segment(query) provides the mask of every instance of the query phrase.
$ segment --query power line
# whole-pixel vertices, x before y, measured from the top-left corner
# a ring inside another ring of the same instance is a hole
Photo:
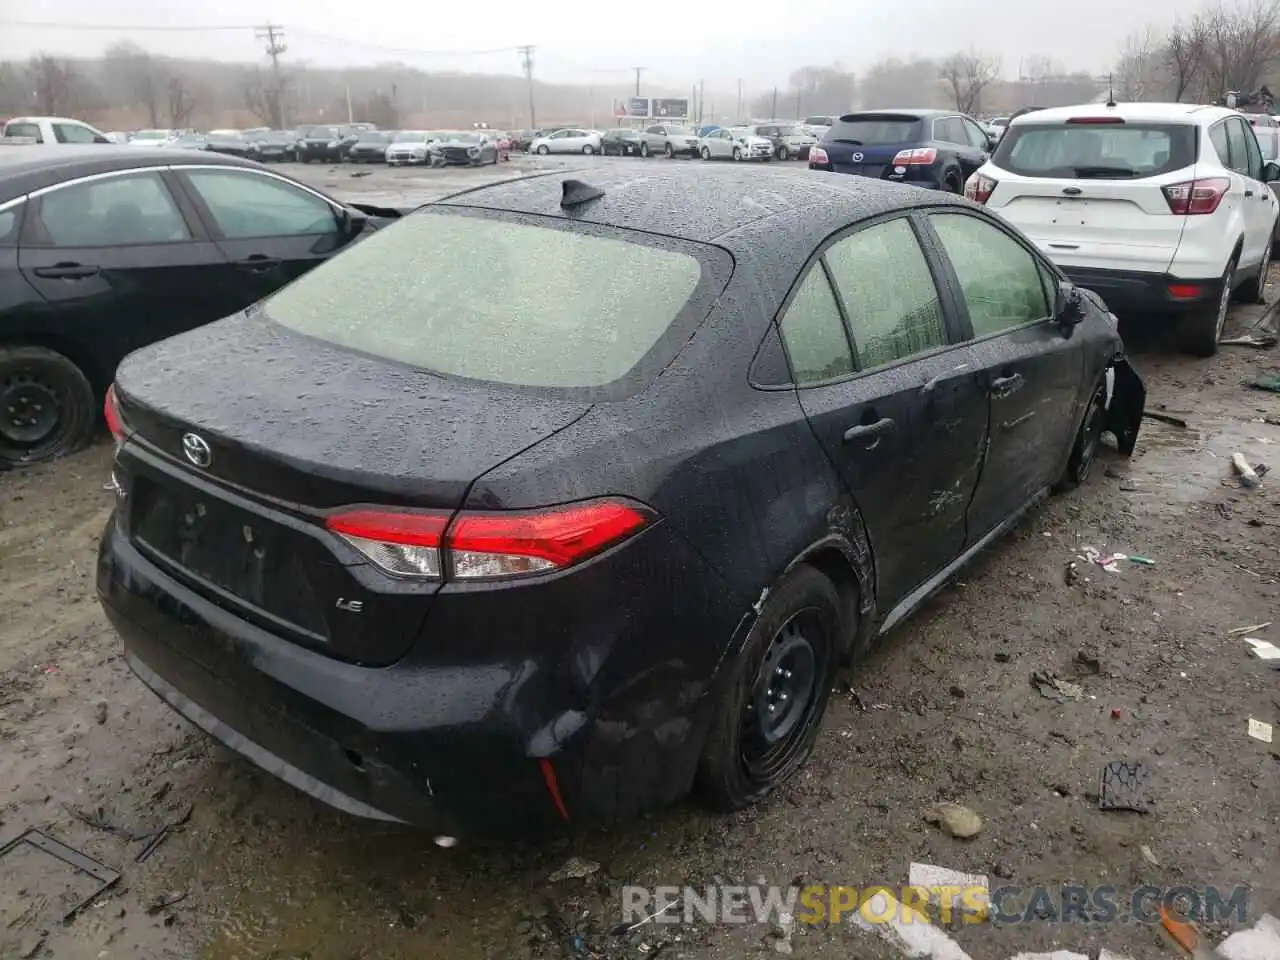
[[[254,25],[230,25],[226,24],[210,25],[136,25],[102,24],[31,21],[0,20],[0,26],[21,28],[121,32],[149,31],[154,32],[179,32],[240,31],[255,29]]]
[[[292,30],[295,36],[339,44],[348,48],[355,47],[389,53],[417,56],[458,57],[490,55],[523,51],[524,47],[512,46],[494,48],[463,50],[424,50],[415,48],[393,47],[340,37],[304,28],[296,28]]]

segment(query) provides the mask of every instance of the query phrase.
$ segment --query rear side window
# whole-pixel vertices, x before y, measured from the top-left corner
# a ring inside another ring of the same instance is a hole
[[[827,262],[845,307],[854,339],[859,369],[864,370],[901,359],[948,343],[941,305],[932,275],[912,228],[905,219],[897,219],[859,231],[837,242],[826,253]]]
[[[922,122],[918,116],[891,114],[850,114],[837,119],[822,138],[828,141],[847,142],[862,146],[885,145],[918,142],[922,140]]]
[[[683,310],[702,278],[702,262],[689,252],[599,234],[461,214],[423,212],[378,231],[271,296],[264,304],[266,314],[281,325],[342,347],[416,366],[434,373],[516,386],[567,389],[598,388],[623,378],[645,358]]]
[[[16,227],[18,220],[18,208],[12,208],[0,212],[0,245],[13,244],[16,240]]]
[[[1009,128],[992,158],[994,164],[1012,173],[1029,177],[1109,179],[1130,179],[1154,176],[1180,169],[1193,163],[1196,155],[1196,128],[1189,124],[1126,123],[1120,124],[1059,123],[1051,124],[1019,124]]]
[[[7,124],[4,129],[4,136],[9,137],[34,138],[37,143],[43,143],[43,138],[41,130],[38,124],[20,122]]]
[[[816,264],[806,276],[781,321],[780,328],[797,385],[805,385],[824,381],[852,373],[853,358],[835,297],[822,266]]]
[[[39,223],[50,244],[56,247],[88,247],[175,242],[190,239],[190,234],[161,177],[155,173],[139,173],[88,181],[56,189],[41,197],[39,203]]]
[[[1049,313],[1045,280],[1036,260],[1027,250],[999,229],[975,217],[961,214],[930,214],[930,220],[951,262],[961,286],[975,337],[980,338],[1043,320]]]

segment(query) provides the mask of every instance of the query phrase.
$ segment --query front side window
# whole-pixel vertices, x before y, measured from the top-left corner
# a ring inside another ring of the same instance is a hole
[[[989,139],[984,131],[974,122],[964,117],[961,121],[965,135],[970,145],[978,148],[989,149]]]
[[[1263,160],[1253,128],[1241,120],[1237,120],[1236,125],[1240,128],[1245,152],[1245,166],[1243,172],[1246,176],[1260,180]]]
[[[934,124],[934,139],[939,141],[960,144],[966,141],[958,118],[950,117],[936,120]]]
[[[338,225],[332,206],[315,195],[277,179],[259,174],[226,170],[194,170],[185,173],[192,185],[204,201],[220,230],[227,239],[244,239],[283,236],[327,235],[337,233]]]
[[[1230,167],[1230,154],[1228,136],[1225,122],[1220,122],[1211,127],[1209,133],[1210,139],[1219,160],[1223,166]]]
[[[854,369],[852,353],[834,293],[820,264],[811,268],[788,306],[779,326],[791,365],[795,383],[801,386],[825,381],[851,373]]]
[[[1231,117],[1226,123],[1229,154],[1230,159],[1229,166],[1232,170],[1245,176],[1249,176],[1249,159],[1246,141],[1246,128],[1243,122]]]
[[[16,242],[16,238],[19,208],[11,208],[0,212],[0,244],[11,244]]]
[[[957,275],[968,310],[975,338],[981,338],[1045,319],[1050,312],[1044,276],[1034,256],[1006,233],[978,218],[962,214],[931,214],[930,220]]]
[[[40,198],[39,226],[48,242],[56,247],[88,247],[175,242],[190,239],[187,227],[160,175],[156,173],[141,173],[83,182],[52,191]]]
[[[859,369],[865,370],[941,346],[948,342],[943,312],[933,277],[911,226],[905,219],[897,219],[861,230],[837,242],[826,252],[826,259],[842,299],[853,336]]]
[[[603,387],[627,375],[651,350],[685,308],[703,276],[702,261],[689,252],[593,233],[435,211],[416,214],[378,231],[274,294],[263,304],[266,315],[283,326],[345,348],[409,364],[437,374],[517,386],[568,389]]]

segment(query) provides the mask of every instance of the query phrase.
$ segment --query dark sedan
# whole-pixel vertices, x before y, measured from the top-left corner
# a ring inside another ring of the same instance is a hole
[[[444,165],[464,165],[477,166],[485,164],[497,164],[499,160],[497,142],[495,138],[483,132],[470,133],[465,132],[452,135],[444,141],[431,146],[431,152],[442,159]]]
[[[969,175],[987,161],[992,147],[987,133],[972,118],[952,112],[933,110],[910,111],[876,110],[840,116],[808,154],[809,168],[887,180],[960,194]]]
[[[639,131],[627,128],[605,131],[601,137],[601,153],[606,156],[649,156],[648,144]]]
[[[241,158],[249,158],[254,156],[254,144],[241,133],[210,133],[206,138],[205,149],[210,152]]]
[[[351,207],[253,163],[207,153],[166,148],[5,147],[0,153],[0,469],[48,459],[83,446],[97,426],[101,399],[120,359],[129,351],[244,308],[399,214],[390,210]]]
[[[388,146],[394,141],[394,131],[366,131],[357,134],[355,139],[346,150],[344,159],[354,163],[384,163],[386,159],[386,153]]]
[[[267,131],[245,135],[251,145],[248,156],[261,162],[290,162],[296,159],[296,134],[290,131]]]
[[[335,162],[342,160],[344,138],[336,126],[303,126],[298,128],[295,149],[297,159],[305,164],[314,161]]]
[[[626,166],[593,168],[590,184],[547,174],[476,188],[424,207],[243,313],[136,353],[122,364],[107,407],[119,445],[112,476],[119,500],[100,547],[97,588],[135,674],[184,717],[287,782],[351,813],[459,833],[628,817],[696,786],[720,810],[752,804],[790,778],[811,754],[837,666],[903,619],[1051,490],[1085,480],[1105,430],[1132,452],[1145,398],[1110,315],[1007,223],[966,201],[849,177],[675,164],[637,178]]]

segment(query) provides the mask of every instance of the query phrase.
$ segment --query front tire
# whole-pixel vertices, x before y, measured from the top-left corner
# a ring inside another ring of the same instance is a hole
[[[810,757],[827,703],[837,662],[838,639],[841,635],[841,598],[831,581],[815,568],[800,563],[770,593],[740,652],[731,659],[727,685],[716,708],[699,763],[697,782],[702,797],[711,807],[726,811],[740,809],[762,799],[796,773]]]
[[[537,154],[544,156],[549,154],[549,148],[545,144],[539,146],[536,151]]]
[[[672,159],[674,156],[674,152],[672,144],[668,142],[664,147],[664,154],[666,159]]]
[[[711,161],[711,152],[709,148],[704,146],[701,151],[701,159],[705,161]]]
[[[642,142],[639,149],[639,153],[641,157],[647,159],[650,155],[650,149],[647,142]]]
[[[589,156],[594,154],[594,150],[591,144],[585,144],[582,149],[582,154]]]
[[[97,424],[97,398],[88,380],[78,366],[61,354],[43,347],[0,347],[0,467],[12,467],[52,460],[79,450],[88,443]]]
[[[1185,352],[1198,357],[1209,358],[1216,354],[1232,297],[1237,261],[1237,256],[1233,255],[1226,267],[1221,282],[1220,294],[1216,303],[1202,308],[1188,315],[1183,322],[1181,332],[1182,345]]]
[[[1073,445],[1064,474],[1059,480],[1054,489],[1059,492],[1069,491],[1086,482],[1097,454],[1106,419],[1106,383],[1105,378],[1097,385],[1091,398]]]
[[[733,160],[738,161],[742,161],[742,152],[740,148],[734,146],[732,156]]]
[[[786,161],[790,159],[790,153],[788,147],[785,145],[778,147],[777,156],[778,161]]]

